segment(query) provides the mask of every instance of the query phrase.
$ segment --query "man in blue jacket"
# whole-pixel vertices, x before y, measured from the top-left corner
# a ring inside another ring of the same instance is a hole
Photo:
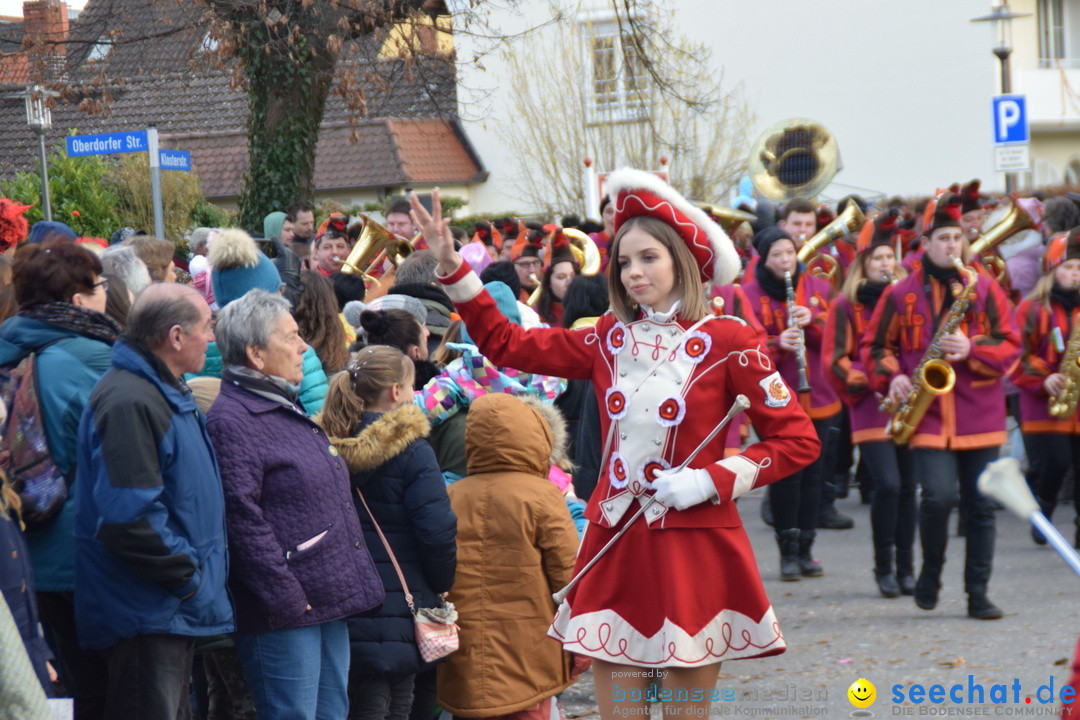
[[[223,495],[218,468],[202,415],[181,376],[202,369],[208,344],[213,338],[210,309],[195,289],[175,284],[158,284],[144,290],[130,310],[127,331],[114,345],[110,369],[94,389],[81,419],[78,435],[76,545],[76,621],[83,646],[106,651],[108,667],[107,718],[130,720],[187,717],[187,697],[195,638],[233,631],[233,614],[226,588],[227,568]]]

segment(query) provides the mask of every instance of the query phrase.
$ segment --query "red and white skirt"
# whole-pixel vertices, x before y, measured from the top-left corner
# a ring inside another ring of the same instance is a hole
[[[787,649],[775,615],[764,590],[750,543],[742,526],[715,528],[674,528],[652,529],[640,518],[586,574],[559,608],[547,634],[563,643],[565,650],[613,663],[645,667],[695,667],[737,659],[768,656],[782,653]],[[576,563],[575,575],[618,530],[589,523]],[[633,514],[633,505],[619,524],[625,523]]]

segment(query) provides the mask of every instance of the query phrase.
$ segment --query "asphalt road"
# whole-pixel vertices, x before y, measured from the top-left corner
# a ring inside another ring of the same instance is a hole
[[[837,506],[857,521],[853,531],[819,531],[814,553],[825,566],[825,576],[788,583],[779,582],[779,556],[771,530],[761,522],[758,509],[765,492],[757,491],[738,501],[766,585],[788,645],[787,653],[771,658],[724,663],[718,683],[721,697],[736,698],[713,703],[716,717],[797,718],[902,717],[1051,717],[1060,713],[1059,694],[1067,680],[1080,629],[1080,580],[1051,548],[1035,546],[1025,523],[1003,509],[997,515],[997,543],[989,597],[1007,613],[1002,620],[979,621],[968,618],[962,580],[964,539],[951,535],[939,606],[931,612],[918,609],[910,597],[881,598],[873,579],[868,506],[859,503],[857,490]],[[568,718],[598,718],[589,672],[562,696]],[[876,699],[868,709],[856,711],[847,696],[848,686],[863,677],[876,687]],[[1072,507],[1058,508],[1055,524],[1069,540],[1073,540]],[[920,704],[911,702],[919,697],[916,684],[927,693]],[[1053,682],[1054,703],[1042,703],[1048,696]],[[653,706],[653,717],[659,717],[660,707]],[[955,534],[955,512],[949,526]],[[920,556],[916,540],[916,564]]]

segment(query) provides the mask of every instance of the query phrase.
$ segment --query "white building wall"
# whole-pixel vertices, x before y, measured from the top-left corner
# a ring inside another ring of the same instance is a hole
[[[922,195],[953,182],[979,177],[989,190],[1003,189],[1003,176],[993,172],[990,98],[997,90],[998,73],[988,24],[972,24],[969,19],[989,13],[991,0],[913,0],[904,3],[852,0],[806,3],[789,0],[760,0],[751,3],[728,0],[659,0],[689,39],[708,43],[716,69],[730,85],[742,81],[756,117],[752,137],[777,120],[803,115],[824,124],[837,137],[845,167],[826,194],[837,198],[849,192]],[[510,182],[515,172],[524,172],[505,151],[494,129],[498,122],[513,122],[513,111],[505,102],[505,67],[494,53],[483,58],[484,71],[468,63],[475,43],[460,35],[456,42],[463,65],[460,109],[467,131],[491,176],[483,188],[477,189],[466,212],[531,211],[513,192]],[[525,1],[513,13],[501,12],[494,22],[510,35],[551,17],[550,4]],[[538,72],[544,71],[542,50],[525,38],[513,40],[514,52],[536,53]],[[607,0],[587,0],[592,8]],[[1021,20],[1013,29],[1019,35]]]

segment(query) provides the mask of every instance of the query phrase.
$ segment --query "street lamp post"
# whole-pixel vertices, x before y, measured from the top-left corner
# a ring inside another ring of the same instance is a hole
[[[1011,21],[1017,18],[1028,17],[1031,13],[1017,13],[1012,11],[1007,0],[1001,0],[1001,4],[993,6],[990,14],[972,19],[971,22],[991,22],[995,44],[992,51],[1000,63],[1001,91],[1002,95],[1011,93],[1011,71],[1009,59],[1012,49]],[[1006,186],[1006,192],[1010,194],[1016,190],[1016,174],[1011,172],[1005,174]]]

